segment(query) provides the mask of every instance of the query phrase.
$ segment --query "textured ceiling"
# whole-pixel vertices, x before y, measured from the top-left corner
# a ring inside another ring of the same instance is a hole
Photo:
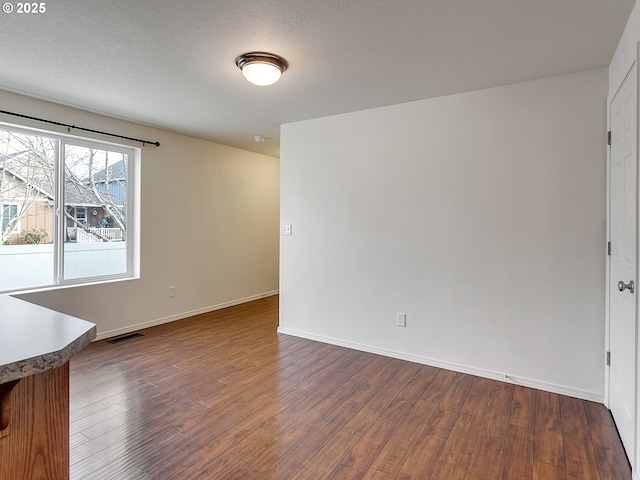
[[[47,2],[45,14],[0,14],[0,88],[10,90],[274,156],[279,156],[279,126],[284,123],[445,95],[608,66],[635,0],[374,0],[59,0]],[[256,49],[283,55],[291,65],[278,84],[258,88],[245,81],[234,63],[235,56]],[[264,143],[253,142],[254,134],[268,137]]]

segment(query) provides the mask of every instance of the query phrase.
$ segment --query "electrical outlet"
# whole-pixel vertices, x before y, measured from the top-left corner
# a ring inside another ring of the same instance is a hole
[[[282,235],[292,235],[292,225],[290,224],[283,224],[282,227]]]
[[[176,293],[175,288],[175,286],[170,286],[168,292],[169,297],[175,297]]]
[[[406,327],[406,313],[397,313],[397,326],[400,327]]]

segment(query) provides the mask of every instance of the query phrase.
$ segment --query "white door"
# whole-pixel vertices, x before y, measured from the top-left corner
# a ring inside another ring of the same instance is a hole
[[[610,103],[611,148],[610,153],[610,237],[611,245],[609,293],[610,297],[609,340],[610,361],[609,382],[609,404],[627,454],[633,465],[635,448],[636,358],[636,300],[637,290],[636,267],[636,100],[637,80],[634,66]]]

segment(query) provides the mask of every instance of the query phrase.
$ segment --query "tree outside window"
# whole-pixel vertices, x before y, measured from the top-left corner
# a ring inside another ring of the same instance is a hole
[[[42,250],[44,244],[50,244],[51,267],[44,268],[53,278],[47,278],[28,286],[41,286],[41,281],[47,284],[63,283],[67,280],[116,275],[131,275],[131,254],[127,246],[127,218],[130,213],[128,197],[132,188],[128,181],[130,164],[135,150],[131,148],[68,137],[48,136],[22,129],[4,128],[0,126],[0,204],[1,208],[0,255],[0,292],[26,285],[12,285],[7,272],[12,263],[4,260],[10,254],[23,259]],[[25,277],[25,272],[16,272],[13,277]],[[53,247],[58,244],[64,244],[62,249]],[[24,266],[35,264],[24,260]],[[87,244],[103,244],[88,248]]]

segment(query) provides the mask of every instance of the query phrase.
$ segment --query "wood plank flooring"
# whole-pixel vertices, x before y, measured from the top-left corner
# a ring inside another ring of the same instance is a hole
[[[103,341],[93,343],[71,361],[71,478],[75,480],[159,480],[254,479],[303,480],[317,479],[546,480],[630,480],[631,471],[609,412],[603,405],[482,378],[277,334],[278,297],[272,297],[140,331],[144,336],[113,345]]]

